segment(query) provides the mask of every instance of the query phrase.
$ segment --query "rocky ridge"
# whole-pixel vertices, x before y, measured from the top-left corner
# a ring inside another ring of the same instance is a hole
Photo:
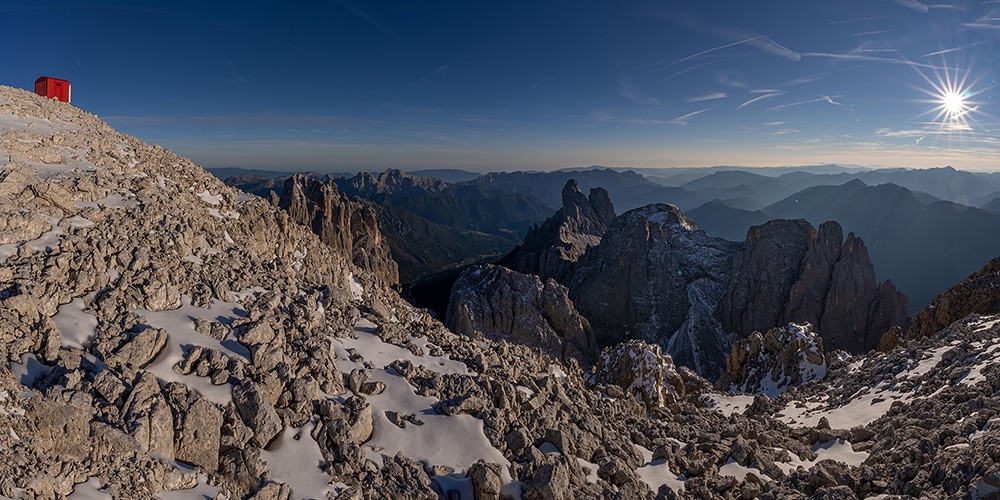
[[[792,322],[813,324],[823,337],[825,346],[831,350],[842,349],[856,354],[874,349],[884,333],[894,325],[905,327],[908,321],[906,296],[897,291],[891,281],[876,283],[874,270],[863,242],[851,233],[844,240],[840,225],[832,221],[822,224],[818,231],[805,220],[775,220],[749,229],[743,251],[736,256],[733,263],[733,274],[720,305],[720,316],[724,329],[745,338],[755,331],[766,331],[773,327]]]
[[[576,180],[570,179],[562,189],[562,208],[540,226],[531,227],[521,244],[496,263],[519,272],[537,275],[543,280],[551,278],[561,282],[567,277],[573,265],[590,247],[597,246],[616,214],[608,192],[602,188],[591,188],[589,198],[582,193]]]
[[[589,319],[599,344],[609,346],[633,338],[664,346],[676,363],[691,367],[707,378],[714,379],[723,371],[725,358],[732,341],[716,319],[716,308],[728,282],[732,257],[740,250],[740,244],[708,236],[673,205],[655,204],[626,212],[614,219],[598,246],[591,248],[579,261],[565,281],[574,304],[583,316]]]
[[[398,266],[392,258],[388,245],[383,239],[378,227],[375,210],[361,203],[351,201],[338,191],[337,185],[329,180],[322,180],[300,174],[296,174],[286,180],[278,203],[279,207],[287,211],[293,220],[311,227],[324,243],[345,255],[349,255],[356,265],[375,274],[383,281],[390,284],[399,283]]]
[[[915,315],[909,328],[905,333],[904,339],[918,339],[935,334],[943,328],[971,314],[995,314],[1000,308],[1000,257],[989,262],[981,269],[935,298],[930,305]]]
[[[939,334],[884,354],[834,360],[827,376],[790,390],[775,399],[715,393],[678,369],[686,389],[649,407],[612,381],[588,383],[582,370],[510,342],[461,337],[399,299],[383,281],[266,202],[226,188],[189,161],[110,129],[90,114],[19,90],[0,86],[0,141],[11,160],[0,167],[3,218],[25,238],[0,245],[0,333],[7,362],[0,365],[0,495],[10,498],[61,498],[73,493],[147,499],[172,490],[186,496],[271,499],[300,498],[720,498],[853,498],[882,494],[937,498],[982,496],[995,487],[1000,425],[993,424],[1000,377],[992,356],[1000,328],[996,317],[967,317]],[[663,380],[673,380],[666,357],[652,358]]]

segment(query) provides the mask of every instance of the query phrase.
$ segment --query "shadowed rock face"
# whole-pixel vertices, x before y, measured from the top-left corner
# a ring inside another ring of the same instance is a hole
[[[614,207],[606,190],[599,188],[591,188],[589,198],[583,195],[576,180],[570,179],[562,189],[562,208],[540,226],[530,228],[522,244],[517,247],[497,263],[519,272],[538,275],[541,279],[552,278],[561,282],[571,270],[573,264],[591,247],[598,245],[608,226],[615,217]]]
[[[608,346],[633,338],[664,346],[675,362],[694,368],[701,375],[714,380],[721,372],[732,341],[716,319],[716,308],[726,289],[733,256],[739,252],[741,244],[711,237],[701,231],[674,205],[654,204],[627,212],[614,220],[597,247],[592,248],[579,260],[566,281],[576,307],[590,321],[599,344]]]
[[[840,225],[832,221],[822,224],[818,231],[806,220],[774,220],[748,230],[745,250],[734,259],[733,275],[720,306],[720,318],[724,329],[743,337],[791,322],[816,324],[828,350],[842,349],[854,353],[860,353],[877,347],[880,337],[893,325],[906,326],[908,299],[889,281],[878,284],[865,244],[851,232],[844,241]]]
[[[515,272],[499,266],[486,265],[469,268],[458,277],[452,290],[446,326],[455,332],[478,338],[500,339],[540,349],[544,352],[565,361],[574,358],[586,367],[596,362],[599,351],[588,321],[577,312],[568,296],[568,290],[551,279],[543,281],[536,276]]]
[[[278,206],[287,211],[293,219],[310,227],[325,243],[359,266],[374,273],[388,284],[399,283],[398,265],[393,260],[387,243],[383,240],[377,224],[375,210],[351,201],[339,192],[337,186],[331,181],[324,181],[297,174],[286,180]]]
[[[992,315],[1000,313],[1000,257],[992,260],[981,269],[964,280],[936,297],[931,304],[914,316],[911,324],[905,335],[904,339],[917,339],[931,335],[972,313],[983,315]]]

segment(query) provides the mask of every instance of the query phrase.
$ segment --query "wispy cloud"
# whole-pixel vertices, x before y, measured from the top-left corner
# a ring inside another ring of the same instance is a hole
[[[635,87],[630,77],[624,75],[620,77],[619,84],[618,94],[638,104],[659,105],[660,103],[657,99],[642,92]]]
[[[387,28],[387,27],[377,20],[360,10],[342,1],[337,3],[352,12],[387,34],[397,39],[402,39]]]
[[[687,125],[689,119],[693,117],[713,109],[718,106],[711,106],[713,107],[706,108],[685,114],[685,115],[669,120],[669,123],[680,125]]]
[[[846,20],[838,21],[827,23],[828,26],[843,24],[856,22],[874,20],[883,19],[887,18],[884,16],[878,16],[874,17],[865,17]]]
[[[814,99],[813,99],[785,104],[780,105],[769,108],[769,110],[776,110],[818,102],[827,102],[833,105],[845,106],[841,103],[834,100],[843,96],[840,95],[830,96],[823,95]]]
[[[882,62],[882,63],[906,65],[916,67],[939,70],[944,69],[939,67],[927,64],[914,62],[903,58],[896,58],[871,56],[855,53],[833,53],[809,52],[800,54],[803,57],[817,57],[835,59],[859,61]]]
[[[784,83],[783,86],[795,86],[804,84],[819,80],[825,78],[833,72],[825,72],[822,73],[794,79]]]
[[[754,31],[742,28],[717,24],[703,21],[692,15],[678,15],[675,11],[662,8],[651,8],[646,10],[651,14],[683,27],[724,40],[728,40],[730,43],[722,46],[711,48],[693,55],[683,58],[677,62],[685,61],[698,56],[725,48],[745,44],[765,53],[795,61],[801,59],[798,54],[765,35]]]
[[[782,92],[778,92],[760,95],[756,97],[746,101],[736,108],[741,109],[744,107],[756,102],[781,95],[782,95],[786,92],[780,91]]]
[[[951,48],[925,54],[921,57],[930,57],[959,51],[968,48],[980,45],[991,42],[992,41],[981,41],[957,47]]]
[[[895,31],[898,31],[898,28],[892,28],[894,29],[877,30],[855,33],[841,36],[840,38],[859,37],[876,35],[888,33]]]
[[[562,67],[553,74],[545,76],[529,87],[529,90],[534,88],[547,81],[558,77],[562,70]]]
[[[718,99],[723,99],[729,96],[724,92],[717,92],[693,97],[686,99],[686,102],[690,103],[706,101]]]
[[[782,121],[776,121],[772,122],[767,122],[761,123],[762,126],[766,128],[772,127],[779,126],[786,124],[788,122]]]
[[[905,7],[920,13],[926,13],[929,11],[929,7],[916,0],[893,0],[898,4]]]

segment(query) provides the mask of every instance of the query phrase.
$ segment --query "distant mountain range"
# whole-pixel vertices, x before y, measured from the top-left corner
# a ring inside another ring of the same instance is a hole
[[[504,172],[481,175],[457,170],[424,170],[442,177],[412,175],[394,169],[377,175],[365,172],[355,175],[329,174],[343,194],[372,202],[400,267],[401,282],[408,283],[428,275],[499,257],[518,244],[532,225],[542,222],[562,204],[562,190],[569,179],[575,179],[583,193],[600,186],[609,192],[618,213],[653,203],[675,204],[710,235],[742,242],[749,227],[777,218],[803,218],[816,225],[832,219],[865,240],[881,280],[889,278],[910,298],[911,312],[920,309],[950,285],[961,280],[1000,253],[1000,174],[971,173],[948,167],[921,170],[893,169],[866,170],[855,166],[821,165],[809,167],[668,169],[638,171],[597,167],[546,172]],[[233,177],[226,182],[261,196],[280,189],[284,177],[273,177],[274,172],[261,172],[254,176]],[[212,171],[217,175],[234,172],[233,168]]]

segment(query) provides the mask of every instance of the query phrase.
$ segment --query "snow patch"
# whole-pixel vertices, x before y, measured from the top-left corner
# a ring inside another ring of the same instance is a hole
[[[180,382],[195,390],[214,403],[225,406],[231,401],[231,385],[227,383],[217,386],[212,384],[209,378],[197,376],[193,374],[181,375],[173,370],[173,365],[182,360],[184,352],[195,346],[200,346],[219,350],[231,357],[243,357],[248,363],[252,359],[249,351],[235,340],[231,332],[223,342],[194,331],[194,319],[197,318],[229,324],[235,319],[246,315],[240,304],[213,300],[208,308],[192,306],[190,296],[182,295],[182,306],[175,310],[157,311],[136,310],[136,314],[144,316],[148,325],[167,330],[169,338],[166,346],[153,363],[145,368],[164,382]]]

